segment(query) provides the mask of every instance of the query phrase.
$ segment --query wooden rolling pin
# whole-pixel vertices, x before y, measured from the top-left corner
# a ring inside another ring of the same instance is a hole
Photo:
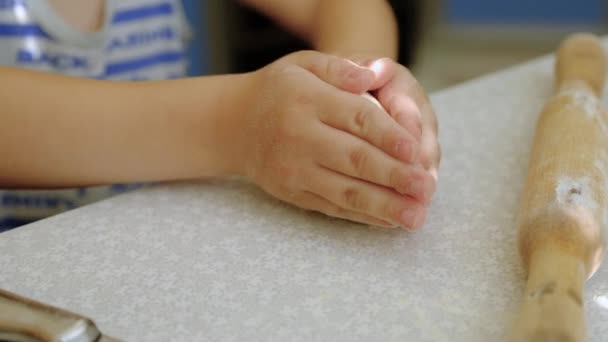
[[[523,192],[519,218],[519,251],[527,273],[527,283],[521,311],[511,336],[511,341],[585,341],[586,331],[583,302],[583,289],[585,281],[596,271],[600,263],[604,248],[603,237],[608,218],[607,186],[608,178],[608,117],[600,101],[605,79],[606,67],[606,57],[598,39],[590,34],[575,34],[565,39],[558,50],[555,70],[556,76],[556,93],[546,105],[538,121],[526,184]]]

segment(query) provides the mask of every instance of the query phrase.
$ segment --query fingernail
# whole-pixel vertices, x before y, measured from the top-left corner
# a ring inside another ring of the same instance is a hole
[[[410,186],[409,190],[411,195],[415,197],[423,203],[430,203],[435,189],[436,180],[430,172],[425,171],[423,175],[418,175],[417,177],[413,177],[414,181],[409,184]]]
[[[347,72],[346,78],[350,80],[355,80],[359,79],[361,75],[361,71],[359,69],[352,67],[350,71]]]
[[[364,68],[358,67],[352,67],[352,70],[348,72],[347,77],[348,78],[354,80],[365,80],[370,79],[374,77],[374,75]]]
[[[412,180],[410,184],[408,194],[419,197],[425,198],[426,196],[426,187],[423,181],[419,180]]]
[[[411,134],[419,141],[421,140],[423,127],[421,119],[419,115],[414,118],[414,127],[409,129]],[[399,120],[399,124],[403,127],[409,127],[407,118],[412,116],[408,116],[407,114],[400,112],[398,115]]]
[[[403,161],[408,162],[414,162],[418,160],[418,150],[417,146],[410,142],[404,139],[400,139],[397,144],[396,148],[398,157],[399,155]]]
[[[419,218],[418,219],[419,214],[418,211],[412,208],[408,208],[403,211],[401,215],[401,222],[404,226],[404,228],[409,229],[413,229],[417,227],[418,222]]]

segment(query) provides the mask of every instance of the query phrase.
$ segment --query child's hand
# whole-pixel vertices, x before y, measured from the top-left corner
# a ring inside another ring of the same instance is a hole
[[[437,139],[438,133],[438,125],[434,111],[425,92],[407,68],[395,62],[389,58],[381,58],[359,63],[375,71],[376,77],[370,89],[376,98],[392,117],[396,121],[416,138],[420,146],[419,162],[436,180],[437,178],[441,154],[440,146]],[[356,61],[363,60],[360,58],[352,58]]]
[[[441,155],[437,139],[438,127],[436,117],[427,95],[417,81],[405,67],[388,58],[383,58],[361,63],[376,72],[376,78],[370,89],[380,103],[396,121],[413,135],[421,145],[420,156],[420,162],[436,179]]]
[[[400,125],[383,110],[360,95],[371,88],[378,80],[372,71],[340,58],[311,51],[305,51],[289,55],[256,72],[251,74],[251,86],[243,102],[239,136],[234,137],[236,143],[241,144],[243,173],[272,195],[303,208],[319,211],[329,215],[376,225],[415,228],[421,226],[425,218],[428,204],[435,189],[435,179],[419,163],[420,147],[419,138]],[[383,99],[394,92],[390,89],[402,86],[396,80],[394,85],[386,89]]]

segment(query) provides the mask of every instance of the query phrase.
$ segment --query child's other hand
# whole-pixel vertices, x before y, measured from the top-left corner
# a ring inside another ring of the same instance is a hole
[[[298,206],[354,221],[382,226],[416,228],[422,225],[430,199],[435,189],[435,179],[419,163],[420,148],[419,138],[400,125],[382,109],[360,95],[370,89],[378,80],[374,72],[341,58],[312,51],[304,51],[289,55],[252,74],[249,90],[243,102],[239,134],[234,139],[241,145],[243,173],[272,195]],[[400,80],[383,92],[384,100],[400,85]]]
[[[408,69],[388,58],[383,58],[361,63],[376,72],[376,77],[370,89],[380,103],[395,120],[415,137],[421,146],[419,158],[421,163],[436,179],[441,156],[439,143],[437,139],[438,129],[437,119],[426,93],[409,71]]]
[[[372,59],[359,64],[373,70],[376,76],[375,80],[369,90],[372,92],[382,107],[386,109],[390,116],[415,137],[420,145],[419,163],[436,179],[441,156],[440,146],[438,142],[438,126],[436,116],[428,98],[424,90],[412,75],[408,69],[388,58]],[[363,59],[354,57],[353,61],[362,61]]]

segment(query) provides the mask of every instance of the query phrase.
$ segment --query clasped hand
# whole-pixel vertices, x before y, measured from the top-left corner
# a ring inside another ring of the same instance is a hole
[[[434,112],[425,93],[407,69],[389,58],[375,59],[357,64],[349,60],[313,51],[300,51],[286,56],[252,74],[251,90],[244,100],[246,110],[241,121],[241,144],[243,173],[271,195],[300,207],[333,216],[372,225],[413,229],[423,225],[432,196],[435,191],[440,154],[437,139],[437,124]],[[378,102],[371,101],[360,95],[371,93]]]

